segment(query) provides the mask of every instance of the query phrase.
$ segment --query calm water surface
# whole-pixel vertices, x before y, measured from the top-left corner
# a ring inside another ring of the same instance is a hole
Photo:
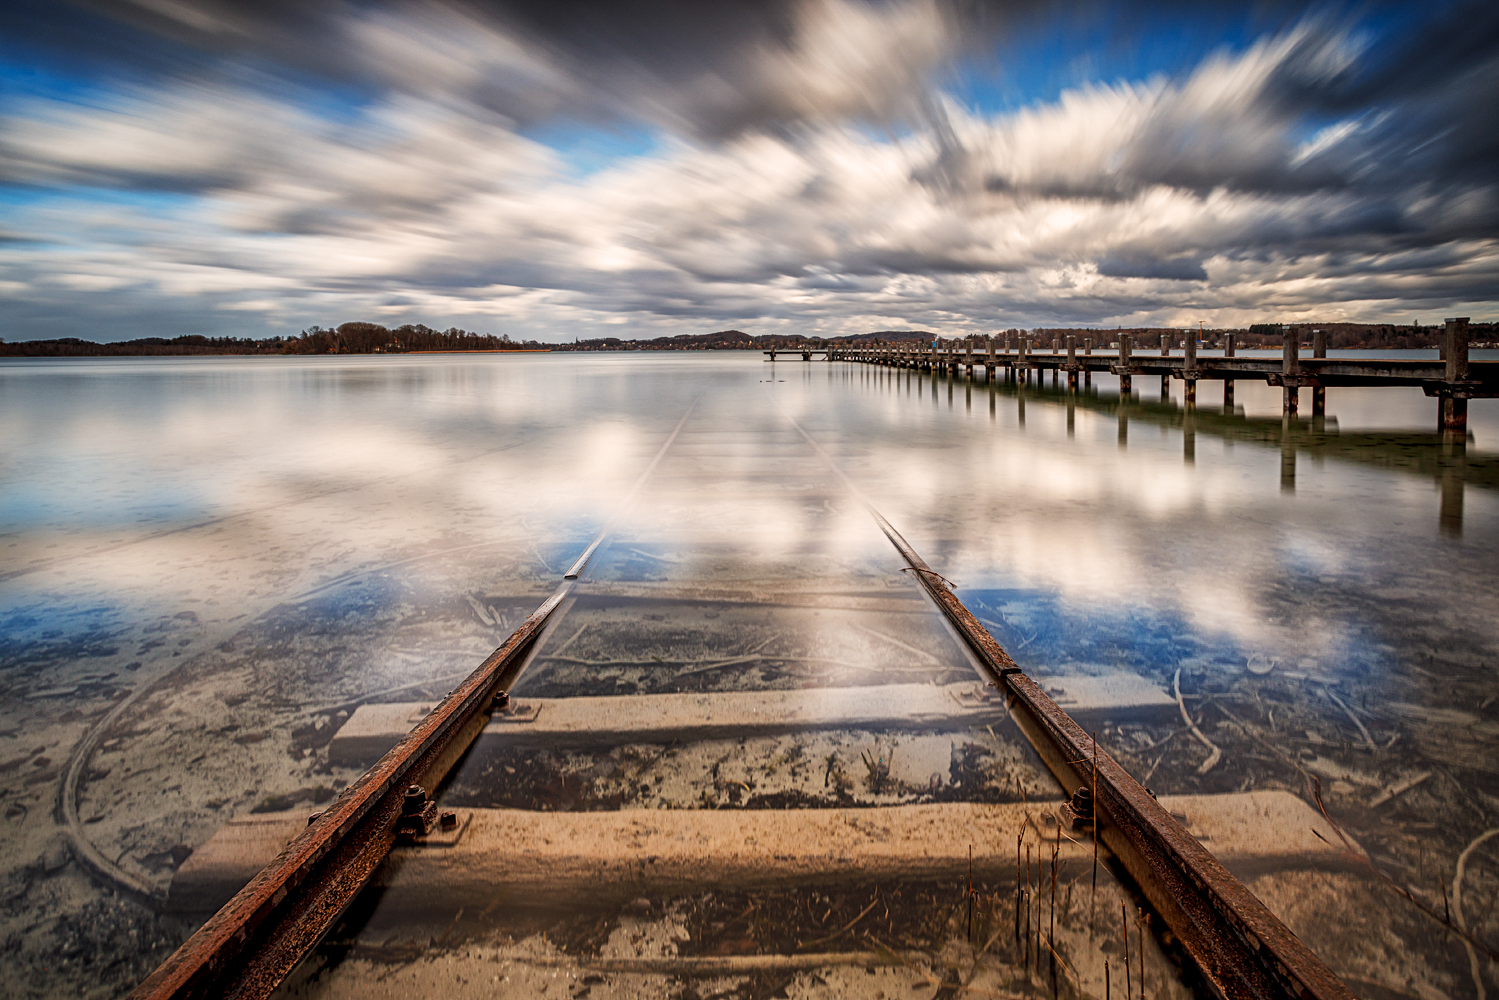
[[[1169,704],[1087,716],[1113,754],[1161,796],[1283,791],[1316,803],[1411,899],[1396,895],[1359,860],[1291,859],[1238,874],[1362,996],[1474,996],[1499,986],[1488,955],[1421,911],[1452,912],[1476,942],[1499,940],[1499,839],[1477,840],[1499,823],[1499,624],[1499,406],[1475,400],[1467,446],[1441,443],[1434,404],[1417,390],[1329,390],[1326,419],[1281,422],[1278,389],[1241,382],[1232,413],[1207,382],[1193,411],[1143,377],[1127,402],[1106,376],[1077,393],[836,363],[763,362],[758,354],[673,354],[13,361],[0,363],[0,772],[6,996],[122,995],[207,915],[138,899],[128,885],[163,893],[232,818],[306,816],[362,771],[333,737],[354,713],[380,705],[413,722],[543,599],[602,526],[614,527],[514,689],[517,703],[646,695],[703,697],[709,714],[760,696],[832,705],[904,684],[959,691],[977,676],[839,470],[906,536],[1027,670],[1059,686],[1078,678],[1140,677]],[[1065,869],[1058,903],[1038,889],[1057,787],[1000,712],[990,722],[843,722],[798,732],[725,731],[663,742],[482,740],[441,793],[444,807],[554,813],[735,809],[780,816],[791,810],[1013,803],[1036,812],[1034,921],[1055,919],[1060,973],[1014,942],[1014,843],[974,843],[984,889],[974,928],[952,915],[966,888],[957,873],[914,872],[812,885],[735,884],[617,899],[561,879],[550,893],[433,891],[420,868],[391,871],[284,988],[290,996],[533,995],[545,986],[574,996],[949,995],[954,982],[1008,994],[1102,995],[1103,961],[1121,962],[1120,903],[1150,992],[1186,997],[1195,984],[1166,939],[1144,928],[1132,890],[1105,868],[1096,897]],[[691,978],[680,971],[619,972],[620,960],[871,951],[903,960]],[[113,883],[72,860],[81,837],[114,865]],[[58,792],[73,769],[77,826],[62,823]]]

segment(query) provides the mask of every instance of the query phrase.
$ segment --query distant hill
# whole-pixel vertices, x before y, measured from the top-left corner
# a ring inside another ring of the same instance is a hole
[[[729,330],[708,334],[684,334],[641,341],[616,338],[596,338],[567,344],[555,345],[554,349],[560,351],[678,350],[702,350],[749,349],[755,346],[754,340],[747,334],[737,330]]]

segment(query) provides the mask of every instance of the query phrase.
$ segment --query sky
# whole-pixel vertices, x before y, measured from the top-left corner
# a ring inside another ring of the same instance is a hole
[[[1449,315],[1499,320],[1499,3],[1339,4],[893,0],[390,2],[379,0],[8,0],[0,6],[0,338],[11,341],[70,336],[99,341],[191,334],[264,338],[354,320],[460,328],[552,342],[715,332],[825,336],[919,327],[957,336],[1036,326],[1237,326],[1260,322],[1341,321],[1436,324]]]

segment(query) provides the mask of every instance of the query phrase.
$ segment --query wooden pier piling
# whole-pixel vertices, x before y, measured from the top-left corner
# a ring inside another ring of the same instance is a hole
[[[1283,336],[1282,382],[1283,390],[1283,413],[1294,418],[1298,410],[1300,381],[1299,342],[1299,335],[1294,328],[1286,327]]]
[[[1442,359],[1445,363],[1445,386],[1441,387],[1439,410],[1439,431],[1453,438],[1466,438],[1468,398],[1464,391],[1469,378],[1469,317],[1447,318],[1442,339]]]
[[[1223,408],[1227,412],[1231,412],[1235,407],[1234,394],[1234,380],[1230,377],[1224,380]],[[1236,334],[1230,332],[1224,336],[1224,358],[1235,358],[1236,342]]]
[[[1005,384],[1044,384],[1045,372],[1052,371],[1052,384],[1060,387],[1064,370],[1068,390],[1090,385],[1094,370],[1118,376],[1121,396],[1132,396],[1134,375],[1158,376],[1167,390],[1170,377],[1184,380],[1183,402],[1188,407],[1196,406],[1198,381],[1222,380],[1224,412],[1235,411],[1235,381],[1254,378],[1283,389],[1282,414],[1297,415],[1300,388],[1312,389],[1313,427],[1326,417],[1326,389],[1333,386],[1376,387],[1419,387],[1439,402],[1438,429],[1458,448],[1467,440],[1467,399],[1499,397],[1499,361],[1470,361],[1467,318],[1448,319],[1442,338],[1441,361],[1406,358],[1329,357],[1327,331],[1311,330],[1310,354],[1303,359],[1296,330],[1286,329],[1280,359],[1237,356],[1237,336],[1224,333],[1221,356],[1199,357],[1197,338],[1189,330],[1178,357],[1169,338],[1158,339],[1162,353],[1138,354],[1133,335],[1120,331],[1116,353],[1094,352],[1095,338],[1065,337],[1055,338],[1048,353],[1038,337],[986,336],[982,350],[975,340],[889,343],[880,342],[856,348],[766,349],[767,358],[821,351],[831,360],[846,360],[933,373],[974,378],[980,366],[991,381],[1002,373]]]
[[[1299,426],[1294,409],[1283,413],[1280,442],[1281,462],[1280,485],[1283,492],[1293,492],[1295,488],[1297,453],[1295,437]]]
[[[1313,418],[1325,417],[1326,405],[1326,387],[1319,384],[1313,387]],[[1314,359],[1325,359],[1327,355],[1326,332],[1321,329],[1313,330],[1313,338],[1312,355]]]
[[[1170,353],[1174,346],[1166,342],[1164,355],[1136,353],[1133,335],[1120,332],[1116,352],[1094,352],[1094,337],[1065,336],[1054,342],[1053,352],[1038,351],[1039,338],[985,335],[982,349],[976,340],[876,342],[866,346],[827,349],[833,359],[933,372],[932,400],[938,400],[937,373],[961,374],[966,366],[971,381],[981,365],[990,381],[1002,375],[1006,385],[1018,387],[1017,420],[1024,427],[1027,390],[1043,388],[1048,369],[1055,387],[1063,382],[1059,373],[1066,370],[1066,402],[1090,407],[1097,397],[1079,392],[1079,383],[1090,386],[1092,371],[1111,372],[1121,379],[1117,409],[1120,448],[1127,448],[1129,420],[1153,418],[1162,408],[1132,398],[1132,376],[1138,374],[1183,379],[1183,458],[1190,465],[1195,459],[1197,383],[1205,379],[1223,381],[1223,414],[1235,414],[1235,382],[1253,378],[1284,390],[1279,434],[1269,432],[1266,443],[1280,443],[1282,487],[1294,491],[1298,452],[1309,451],[1318,462],[1327,430],[1326,389],[1334,386],[1419,388],[1438,402],[1438,438],[1443,449],[1439,460],[1428,456],[1441,494],[1441,531],[1455,534],[1461,531],[1465,483],[1474,479],[1473,465],[1467,455],[1467,399],[1499,397],[1499,361],[1471,360],[1468,318],[1450,318],[1442,331],[1440,360],[1405,357],[1329,357],[1327,332],[1308,328],[1308,354],[1303,358],[1297,330],[1286,330],[1281,357],[1238,357],[1236,334],[1224,333],[1220,353],[1199,357],[1199,341],[1188,331],[1179,357]],[[1303,387],[1313,390],[1310,424],[1298,421],[1298,393]],[[907,396],[923,390],[925,381],[905,379]],[[1075,435],[1075,406],[1067,419],[1068,434]],[[990,394],[991,419],[996,415],[996,399]],[[1211,423],[1219,419],[1216,413],[1204,416]],[[780,348],[776,354],[799,353]]]
[[[1197,361],[1197,342],[1196,335],[1189,333],[1184,343],[1184,359],[1182,376],[1184,381],[1184,402],[1189,408],[1196,406]]]
[[[1120,380],[1120,394],[1127,397],[1132,392],[1131,367],[1131,334],[1120,334],[1118,353],[1118,364],[1114,369]]]
[[[1171,352],[1171,338],[1169,334],[1162,333],[1159,338],[1160,357],[1169,357]],[[1169,388],[1171,375],[1168,371],[1161,375],[1160,396],[1162,401],[1167,401],[1170,397]]]

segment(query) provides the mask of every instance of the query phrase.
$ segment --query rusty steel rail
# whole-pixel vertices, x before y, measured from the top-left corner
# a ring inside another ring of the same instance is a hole
[[[268,996],[318,942],[368,882],[412,819],[413,803],[431,819],[434,807],[427,793],[434,791],[488,723],[493,712],[570,595],[579,574],[676,439],[695,406],[695,399],[634,485],[620,509],[568,571],[558,588],[479,666],[379,762],[346,789],[266,867],[130,994],[131,1000],[186,1000],[190,998],[259,998]]]
[[[326,932],[363,887],[395,843],[408,787],[434,788],[488,722],[492,706],[531,643],[574,586],[568,581],[537,609],[485,661],[373,767],[347,789],[246,886],[131,993],[132,998],[261,997],[268,995]]]
[[[1068,716],[1015,662],[956,596],[945,578],[932,569],[847,477],[823,448],[788,414],[788,419],[866,508],[999,690],[1006,693],[1012,717],[1065,791],[1090,790],[1099,839],[1112,852],[1185,947],[1208,982],[1227,1000],[1355,1000],[1349,988],[1258,899],[1214,858],[1156,799]]]

